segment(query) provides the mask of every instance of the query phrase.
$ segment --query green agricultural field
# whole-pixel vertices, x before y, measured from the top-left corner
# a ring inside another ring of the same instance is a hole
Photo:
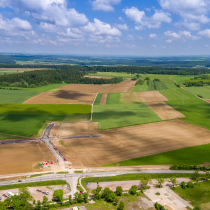
[[[0,113],[15,114],[45,114],[62,115],[81,114],[90,114],[91,112],[91,105],[87,105],[67,104],[37,104],[0,104]]]
[[[91,105],[48,105],[14,104],[0,104],[0,133],[4,134],[8,134],[22,136],[27,137],[37,135],[39,131],[43,126],[47,122],[74,121],[89,120],[91,111]]]
[[[182,189],[180,186],[173,189],[180,197],[190,202],[194,207],[197,206],[201,206],[201,209],[205,209],[205,210],[209,209],[210,201],[210,181],[206,181],[208,182],[195,183],[193,188],[190,188]]]
[[[200,76],[198,75],[184,75],[180,76],[171,76],[171,79],[174,80],[178,83],[183,83],[187,81],[187,80],[191,80],[190,79],[195,77],[196,76]],[[202,74],[201,76],[203,76]]]
[[[100,102],[103,94],[101,93],[99,93],[96,98],[95,103],[94,101],[94,105],[100,105]]]
[[[14,139],[20,139],[24,137],[14,135],[2,134],[0,132],[0,140]]]
[[[171,89],[161,90],[159,92],[169,99],[169,101],[165,102],[186,116],[186,118],[179,119],[188,123],[190,123],[210,130],[210,120],[209,122],[210,114],[210,107],[208,103],[202,100],[187,92],[180,88],[175,89]],[[134,159],[120,162],[121,163],[110,164],[113,166],[117,164],[124,165],[150,165],[181,164],[195,164],[197,165],[202,164],[205,162],[210,162],[209,154],[210,144],[205,145],[187,148],[168,152]],[[184,96],[184,101],[182,100]]]
[[[142,124],[161,121],[161,120],[158,115],[154,112],[144,103],[137,103],[133,104],[126,104],[106,105],[95,105],[94,107],[93,120],[95,122],[99,122],[99,129],[108,129],[124,127],[129,126]]]
[[[147,91],[151,91],[155,90],[153,81],[149,81],[149,83]]]
[[[116,104],[122,104],[121,101],[121,94],[119,93],[108,93],[107,96],[106,103],[107,105]]]
[[[208,145],[203,145],[176,150],[162,153],[143,157],[133,159],[107,165],[105,166],[114,166],[118,165],[122,166],[143,165],[172,165],[174,164],[181,165],[185,164],[190,165],[200,165],[205,163],[206,162],[210,162],[209,149],[210,151],[210,144],[206,144]]]
[[[134,78],[136,74],[129,74],[122,72],[99,72],[95,74],[87,74],[90,76],[96,76],[111,77],[117,77],[130,78]]]
[[[163,82],[156,82],[157,90],[169,89],[165,83]]]
[[[136,92],[147,91],[148,87],[147,84],[143,84],[145,85],[136,85],[131,92]]]
[[[28,99],[34,96],[39,94],[39,92],[29,91],[31,92],[27,91],[17,90],[12,90],[0,89],[0,103],[5,103],[16,104],[20,104],[27,100]]]
[[[21,88],[15,87],[15,88],[26,91],[30,91],[41,92],[54,92],[56,89],[56,92],[58,88],[62,86],[67,85],[66,83],[61,83],[63,84],[51,84],[44,86],[33,88],[23,88],[19,87]],[[14,88],[13,86],[12,88]]]
[[[205,86],[203,87],[185,87],[185,89],[197,95],[198,94],[202,96],[203,98],[210,99],[210,88],[209,88]]]
[[[66,115],[51,115],[39,114],[41,115],[35,114],[9,114],[2,118],[0,114],[0,133],[15,135],[27,137],[38,135],[39,130],[41,129],[46,122],[47,121],[55,122],[59,122],[63,121],[64,118],[65,120]]]
[[[168,104],[186,116],[186,118],[184,118],[180,119],[180,120],[202,127],[208,129],[210,129],[210,120],[209,122],[210,114],[210,107],[208,103],[202,100],[187,92],[180,88],[176,88],[178,89],[174,89],[160,90],[160,93],[164,95],[164,96],[170,100],[166,102]]]

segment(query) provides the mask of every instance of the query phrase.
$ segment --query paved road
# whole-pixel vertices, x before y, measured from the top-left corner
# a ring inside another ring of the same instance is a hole
[[[117,171],[111,172],[113,171],[107,172],[94,172],[79,174],[75,173],[69,174],[57,174],[45,175],[37,177],[22,179],[22,182],[20,183],[26,183],[43,181],[56,180],[66,180],[66,182],[70,185],[71,189],[71,193],[68,194],[71,194],[73,196],[75,192],[77,192],[76,186],[77,186],[78,181],[79,177],[85,176],[100,177],[113,176],[125,174],[144,174],[165,173],[169,174],[174,173],[187,173],[191,174],[195,172],[193,171],[181,171],[175,170],[177,171],[169,170],[142,170],[138,171]],[[0,185],[4,185],[19,184],[18,180],[13,180],[11,181],[6,181],[0,182]],[[204,172],[200,172],[198,173],[205,174],[205,172]]]
[[[4,141],[0,141],[0,144],[8,144],[21,143],[35,142],[40,141],[39,139],[33,139],[29,140],[16,140]]]
[[[59,163],[60,169],[61,170],[65,170],[65,163],[64,158],[61,153],[57,150],[54,149],[54,146],[52,142],[51,143],[52,138],[49,137],[49,134],[54,125],[54,123],[50,124],[49,124],[47,128],[45,130],[43,134],[43,137],[41,139],[47,146],[52,153],[55,157],[58,163]]]

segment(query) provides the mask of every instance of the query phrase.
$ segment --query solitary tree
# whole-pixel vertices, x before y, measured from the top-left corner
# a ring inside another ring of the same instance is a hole
[[[192,179],[198,181],[199,177],[199,171],[197,169],[192,175]]]
[[[149,175],[145,175],[141,181],[140,180],[140,184],[143,189],[147,189],[148,187],[148,183],[151,183],[151,180]]]
[[[88,201],[88,193],[84,192],[86,193],[83,193],[84,201],[86,204]]]
[[[100,194],[102,187],[101,187],[98,185],[96,189],[92,190],[93,195],[94,193],[94,198],[95,200],[99,200],[100,198]]]
[[[55,190],[53,196],[53,200],[56,200],[60,202],[63,202],[63,190],[61,189],[57,190]]]
[[[174,188],[177,184],[177,182],[176,177],[172,177],[171,176],[170,181],[173,185]]]
[[[136,192],[138,189],[136,185],[134,185],[130,188],[129,192],[131,192],[129,193],[133,195],[137,193]]]
[[[210,173],[208,172],[206,172],[206,179],[207,181],[210,177]]]
[[[125,206],[123,201],[121,201],[117,209],[118,210],[124,210]]]
[[[121,196],[123,192],[123,190],[121,186],[117,186],[116,189],[116,191],[117,195]]]
[[[43,198],[43,200],[42,204],[45,205],[48,203],[48,199],[45,195]]]
[[[163,184],[165,183],[165,180],[162,178],[158,178],[160,179],[157,179],[158,184],[161,189],[162,185]]]

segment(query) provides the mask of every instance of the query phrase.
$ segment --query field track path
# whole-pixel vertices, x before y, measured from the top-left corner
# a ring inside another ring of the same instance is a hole
[[[205,99],[199,97],[195,94],[189,91],[182,87],[180,88],[187,92],[193,95],[199,99],[204,101],[208,103],[210,103],[210,102],[205,100]],[[169,79],[173,81],[177,84],[177,82],[176,81],[171,79],[171,76]]]

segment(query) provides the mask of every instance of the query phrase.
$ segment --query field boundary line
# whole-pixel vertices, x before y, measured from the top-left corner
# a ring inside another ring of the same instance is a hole
[[[93,106],[98,95],[98,93],[97,93],[94,100],[92,104],[91,114],[91,118],[89,122],[92,122],[93,109]]]
[[[210,102],[206,101],[205,99],[201,98],[195,94],[189,91],[182,87],[180,88],[187,92],[193,95],[199,99],[204,101],[210,104]],[[176,81],[171,79],[171,76],[169,79],[173,81],[175,81],[176,85],[178,83]]]

